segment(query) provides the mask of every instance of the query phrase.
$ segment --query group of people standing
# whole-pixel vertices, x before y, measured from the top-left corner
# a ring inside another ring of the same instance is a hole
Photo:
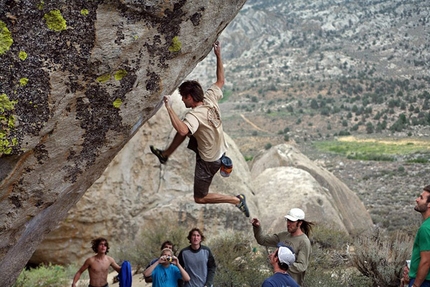
[[[251,222],[255,239],[260,245],[277,248],[268,255],[273,269],[273,275],[264,281],[262,287],[281,287],[285,286],[294,287],[303,286],[305,274],[308,267],[311,253],[311,245],[308,235],[312,229],[313,223],[305,220],[304,211],[298,208],[292,208],[285,217],[287,230],[279,233],[271,234],[264,234],[259,219],[253,218]],[[216,268],[215,257],[207,246],[202,245],[205,237],[200,229],[194,227],[189,233],[187,237],[190,243],[188,247],[182,249],[176,258],[172,249],[174,244],[169,241],[163,243],[160,257],[152,261],[144,271],[145,278],[151,278],[154,287],[213,287]],[[423,221],[416,235],[413,246],[410,266],[404,266],[400,287],[430,287],[430,200],[430,185],[424,187],[422,193],[417,197],[414,209],[422,215]],[[128,275],[124,272],[124,262],[121,267],[108,255],[109,247],[108,241],[103,238],[98,238],[92,241],[92,248],[96,255],[88,258],[73,278],[72,287],[74,287],[83,272],[88,269],[90,280],[88,287],[108,287],[107,279],[109,267],[122,274]]]
[[[263,234],[260,222],[256,217],[251,220],[256,240],[259,244],[268,247],[274,247],[277,249],[269,254],[269,260],[275,274],[263,283],[263,287],[269,287],[286,286],[295,287],[303,284],[304,276],[308,265],[311,252],[311,246],[308,235],[311,230],[313,223],[306,221],[304,211],[298,208],[293,208],[285,217],[287,224],[287,231],[272,235],[268,234],[264,235]],[[180,251],[178,257],[175,257],[172,250],[173,244],[169,241],[164,242],[161,247],[163,251],[159,259],[160,263],[166,262],[164,252],[168,249],[173,259],[172,263],[177,264],[180,270],[184,265],[185,275],[181,272],[185,287],[212,287],[213,285],[216,268],[215,260],[210,248],[201,244],[205,238],[201,230],[197,228],[192,228],[187,237],[190,243],[190,245]],[[170,285],[160,285],[160,273],[153,273],[157,259],[151,261],[144,272],[145,279],[149,282],[153,282],[154,287],[178,286],[177,278],[172,276]],[[169,266],[167,262],[164,267]],[[166,248],[166,243],[170,244]],[[151,281],[147,280],[152,277]]]
[[[169,240],[162,243],[160,257],[153,259],[144,271],[145,282],[152,282],[152,287],[213,287],[217,265],[213,254],[209,247],[201,244],[205,239],[203,232],[198,228],[194,228],[189,231],[187,238],[190,245],[182,249],[176,257],[173,251],[174,244]],[[270,263],[273,267],[274,275],[264,281],[262,287],[276,287],[281,286],[298,287],[302,284],[309,261],[311,250],[310,242],[306,232],[310,232],[312,223],[305,220],[305,213],[300,208],[293,208],[285,217],[287,224],[287,231],[272,235],[268,234],[263,235],[260,222],[256,217],[251,220],[256,240],[260,245],[277,248],[268,255]],[[109,246],[108,241],[104,238],[98,238],[92,241],[92,248],[97,254],[87,259],[73,278],[72,287],[74,287],[83,272],[88,269],[90,277],[89,287],[108,287],[107,279],[109,267],[113,268],[116,272],[121,272],[122,267],[117,264],[112,257],[108,256]]]

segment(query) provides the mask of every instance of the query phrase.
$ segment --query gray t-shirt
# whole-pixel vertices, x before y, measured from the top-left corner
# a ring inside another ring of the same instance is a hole
[[[213,286],[214,278],[216,270],[216,265],[214,257],[211,251],[208,247],[201,245],[199,249],[197,250],[192,249],[191,246],[185,248],[181,250],[178,256],[180,264],[181,264],[190,276],[190,282],[184,282],[184,287],[194,287]]]

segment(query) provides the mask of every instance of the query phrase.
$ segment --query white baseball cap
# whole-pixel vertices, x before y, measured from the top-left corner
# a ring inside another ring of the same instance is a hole
[[[278,258],[280,262],[289,265],[293,264],[295,261],[295,256],[291,249],[287,247],[283,246],[279,246],[281,247],[278,247]]]
[[[305,219],[305,215],[304,211],[298,208],[292,208],[286,216],[284,216],[284,218],[289,220],[292,221],[304,220]]]

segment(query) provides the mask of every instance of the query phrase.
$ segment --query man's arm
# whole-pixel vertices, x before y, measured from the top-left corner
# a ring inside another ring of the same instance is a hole
[[[258,244],[262,245],[263,246],[276,247],[279,242],[279,238],[277,234],[269,235],[263,235],[261,226],[260,222],[257,218],[253,218],[251,222],[252,223],[254,236]]]
[[[80,279],[81,274],[86,270],[87,270],[90,265],[90,258],[88,258],[81,267],[76,273],[73,279],[72,283],[72,287],[75,287],[76,282]]]
[[[108,257],[110,262],[110,266],[111,265],[113,269],[119,273],[121,269],[121,268],[115,261],[112,257]]]
[[[217,40],[213,45],[216,58],[217,62],[216,71],[217,80],[215,83],[220,89],[223,87],[225,80],[224,74],[224,70],[221,55],[221,45]]]
[[[215,259],[210,249],[208,248],[209,253],[208,257],[207,269],[208,267],[207,277],[206,281],[205,286],[213,286],[214,279],[216,270],[216,264]]]
[[[421,259],[419,264],[416,278],[412,287],[419,287],[425,280],[427,275],[428,275],[430,267],[430,251],[421,251],[420,254]]]
[[[158,266],[159,262],[159,260],[156,261],[156,262],[151,265],[146,269],[144,271],[144,275],[145,277],[149,277],[151,276],[154,269]]]
[[[178,133],[180,135],[183,137],[187,136],[190,133],[188,127],[183,121],[179,119],[178,115],[175,112],[172,107],[170,96],[164,96],[164,100],[165,106],[168,112],[172,125],[174,128]]]
[[[181,274],[182,280],[186,282],[190,281],[190,277],[189,275],[181,265],[177,257],[175,256],[173,256],[174,260],[174,263],[178,268]]]

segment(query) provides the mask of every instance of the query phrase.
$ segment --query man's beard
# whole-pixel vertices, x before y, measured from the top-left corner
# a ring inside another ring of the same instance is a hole
[[[421,213],[423,213],[427,211],[428,207],[427,206],[427,202],[426,204],[418,205],[415,206],[414,209],[415,210]]]

